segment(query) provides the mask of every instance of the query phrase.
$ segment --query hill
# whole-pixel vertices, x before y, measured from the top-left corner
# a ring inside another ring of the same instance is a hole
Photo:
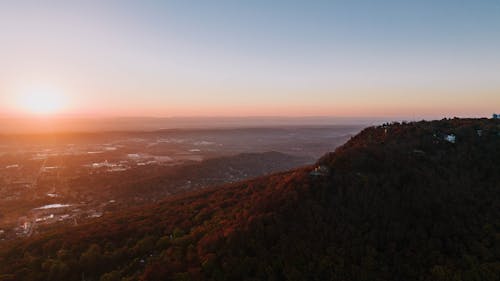
[[[500,272],[500,124],[498,120],[476,119],[447,119],[439,121],[389,124],[367,128],[335,151],[322,157],[316,165],[278,174],[176,196],[145,208],[133,209],[113,217],[103,218],[96,222],[56,231],[7,245],[0,251],[0,280],[464,280],[500,280]]]

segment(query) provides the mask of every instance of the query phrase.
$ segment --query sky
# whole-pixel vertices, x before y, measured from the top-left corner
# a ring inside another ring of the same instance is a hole
[[[59,114],[93,116],[274,116],[407,117],[424,118],[462,116],[489,116],[500,109],[500,1],[447,1],[411,1],[399,0],[361,1],[355,0],[305,1],[238,1],[148,1],[49,1],[0,0],[0,115]]]

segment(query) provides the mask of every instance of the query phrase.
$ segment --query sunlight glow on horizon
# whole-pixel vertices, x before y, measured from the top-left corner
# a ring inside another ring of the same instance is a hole
[[[61,91],[53,88],[43,87],[36,87],[33,86],[29,87],[25,87],[12,94],[14,97],[13,106],[17,112],[26,115],[37,115],[41,116],[48,115],[53,115],[63,113],[67,104],[67,99]]]

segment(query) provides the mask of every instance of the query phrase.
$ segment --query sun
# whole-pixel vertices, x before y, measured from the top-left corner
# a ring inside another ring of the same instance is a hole
[[[39,89],[32,89],[22,92],[19,96],[18,102],[18,106],[23,112],[39,115],[43,115],[56,114],[61,112],[64,108],[66,104],[65,97],[61,92],[53,89],[45,89],[41,88]]]

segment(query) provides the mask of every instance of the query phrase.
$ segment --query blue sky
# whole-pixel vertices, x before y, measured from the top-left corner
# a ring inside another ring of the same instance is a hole
[[[0,4],[0,60],[4,62],[0,68],[1,91],[4,99],[2,110],[6,112],[22,111],[22,106],[15,104],[16,95],[22,95],[20,88],[25,86],[57,89],[67,100],[66,113],[106,113],[118,115],[323,115],[346,116],[369,115],[377,116],[488,115],[500,103],[500,1],[327,1],[4,1]]]

